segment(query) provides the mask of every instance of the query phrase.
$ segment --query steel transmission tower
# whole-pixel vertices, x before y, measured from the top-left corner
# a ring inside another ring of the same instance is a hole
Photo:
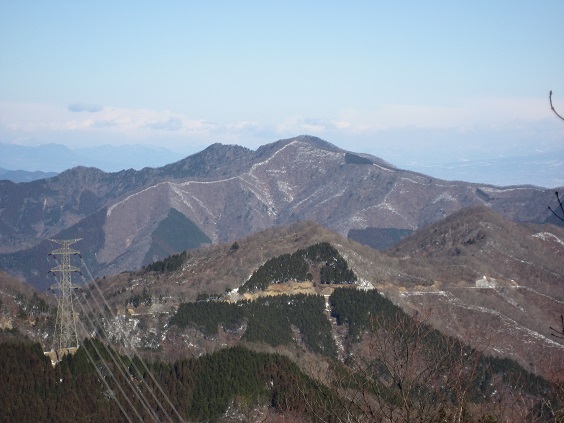
[[[49,271],[55,274],[59,274],[58,278],[58,283],[51,286],[51,289],[59,291],[59,295],[55,328],[53,338],[53,343],[52,350],[56,353],[58,358],[61,359],[63,355],[74,352],[79,347],[76,325],[76,317],[73,305],[73,289],[78,288],[78,285],[72,283],[72,273],[81,271],[79,268],[71,265],[70,256],[79,254],[79,251],[70,248],[70,245],[81,239],[61,240],[50,239],[52,241],[61,245],[61,248],[53,251],[49,254],[54,256],[58,265]],[[56,258],[60,255],[60,259]]]

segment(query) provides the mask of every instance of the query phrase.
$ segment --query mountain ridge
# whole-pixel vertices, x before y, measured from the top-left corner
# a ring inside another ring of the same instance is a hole
[[[27,171],[61,172],[80,165],[96,167],[111,173],[129,167],[140,169],[145,166],[147,155],[151,157],[152,166],[161,166],[179,159],[179,154],[170,151],[162,147],[151,145],[99,145],[92,147],[80,147],[70,148],[61,144],[50,143],[34,146],[29,146],[0,142],[0,167],[13,170],[20,169]]]
[[[418,316],[443,332],[496,356],[510,357],[532,372],[551,378],[557,377],[564,351],[564,342],[550,336],[550,326],[556,325],[564,299],[561,286],[564,269],[564,227],[512,222],[487,208],[480,207],[462,210],[441,221],[418,230],[387,251],[378,251],[346,238],[314,222],[295,222],[289,225],[272,227],[239,239],[235,242],[212,244],[182,253],[180,263],[169,270],[152,271],[148,269],[109,275],[97,281],[112,307],[119,309],[141,297],[152,300],[143,306],[134,305],[131,318],[141,319],[143,323],[130,334],[137,339],[160,339],[163,355],[172,358],[219,349],[224,341],[233,346],[234,335],[206,338],[189,328],[178,330],[167,326],[168,317],[182,303],[196,301],[203,296],[210,298],[232,297],[232,293],[247,282],[253,273],[274,258],[294,253],[320,243],[328,243],[337,251],[357,277],[356,287],[373,287],[409,314]],[[321,285],[316,288],[318,294],[329,285]],[[285,293],[283,285],[277,285],[278,293]],[[186,333],[190,336],[190,343],[184,342]],[[151,266],[151,270],[168,267]],[[314,275],[313,279],[316,284],[319,277]]]
[[[413,172],[398,169],[379,158],[365,154],[348,152],[316,137],[300,136],[265,145],[254,151],[243,147],[214,144],[201,152],[164,167],[106,173],[94,168],[77,167],[50,179],[23,184],[0,182],[0,266],[13,273],[23,274],[32,284],[37,282],[45,267],[38,264],[24,270],[14,267],[21,255],[30,255],[30,250],[46,239],[64,236],[77,237],[80,232],[98,233],[96,245],[85,245],[85,254],[92,258],[93,271],[99,275],[140,268],[145,264],[153,233],[173,208],[196,225],[213,242],[228,242],[275,225],[282,225],[301,220],[315,221],[345,236],[353,229],[379,228],[416,229],[441,219],[462,208],[483,204],[516,221],[544,222],[548,219],[545,205],[552,204],[553,191],[529,186],[504,187],[444,181]],[[99,228],[85,229],[84,219],[94,215]]]

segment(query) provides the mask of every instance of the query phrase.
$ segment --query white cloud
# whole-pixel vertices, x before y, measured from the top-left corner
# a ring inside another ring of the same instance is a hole
[[[383,104],[372,110],[349,109],[342,112],[339,117],[340,121],[348,122],[347,129],[362,132],[395,129],[405,127],[454,129],[465,130],[469,128],[482,127],[501,127],[517,120],[528,121],[536,121],[550,117],[550,110],[547,106],[547,102],[541,99],[513,98],[491,98],[486,97],[466,100],[455,105],[444,106],[409,104]]]
[[[434,149],[445,155],[445,145],[449,150],[466,151],[474,153],[492,151],[504,155],[509,149],[524,151],[534,139],[536,148],[551,149],[564,138],[564,127],[552,114],[546,101],[514,98],[484,98],[468,100],[452,107],[427,105],[383,104],[371,110],[349,109],[330,117],[281,117],[278,121],[260,122],[252,120],[228,121],[215,121],[195,118],[168,110],[130,109],[105,106],[95,113],[83,113],[71,112],[68,107],[42,104],[0,103],[0,142],[13,142],[31,145],[52,142],[71,144],[75,146],[104,143],[125,144],[162,144],[174,149],[182,149],[188,146],[204,146],[216,142],[240,144],[253,148],[272,141],[301,134],[315,135],[343,146],[392,158],[393,154],[435,154]],[[498,145],[492,148],[492,140],[498,140]]]
[[[338,120],[319,118],[290,118],[276,125],[276,130],[280,135],[297,134],[302,134],[304,133],[320,135],[336,131],[345,130],[352,130],[352,123],[346,120]]]
[[[126,143],[129,138],[135,139],[135,143],[143,139],[154,139],[156,133],[162,133],[173,132],[184,135],[197,134],[204,135],[216,128],[217,124],[198,119],[191,119],[186,116],[165,111],[158,111],[146,109],[130,109],[110,107],[101,108],[95,115],[75,113],[81,108],[77,107],[72,111],[68,108],[63,108],[52,105],[22,104],[0,103],[0,125],[13,133],[28,134],[73,132],[78,137],[82,134],[99,135],[104,136],[113,135],[120,136],[122,143]]]
[[[178,117],[174,117],[170,116],[168,120],[155,122],[148,125],[149,128],[154,130],[177,131],[181,130],[183,127],[182,121]]]
[[[96,104],[91,104],[80,102],[74,102],[69,105],[67,109],[72,112],[87,112],[94,113],[99,112],[104,108],[100,105]]]
[[[92,127],[95,128],[106,128],[116,126],[116,122],[115,122],[111,120],[96,120],[92,123]]]

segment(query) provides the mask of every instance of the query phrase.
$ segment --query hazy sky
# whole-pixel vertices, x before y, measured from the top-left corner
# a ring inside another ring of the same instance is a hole
[[[56,142],[70,147],[109,144],[157,144],[182,153],[193,153],[214,142],[233,143],[253,147],[300,134],[316,135],[343,148],[374,154],[396,164],[454,161],[557,151],[563,159],[564,125],[548,108],[548,91],[553,89],[555,106],[564,114],[564,1],[361,1],[224,1],[22,1],[0,0],[0,142],[32,145]]]

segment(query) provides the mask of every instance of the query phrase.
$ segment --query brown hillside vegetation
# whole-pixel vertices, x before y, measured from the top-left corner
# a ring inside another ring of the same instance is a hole
[[[37,292],[28,285],[14,278],[0,270],[0,336],[4,338],[16,337],[17,339],[20,335],[29,336],[35,339],[39,339],[41,333],[50,332],[53,324],[52,320],[53,316],[55,302],[54,298]]]
[[[113,342],[124,336],[137,347],[139,353],[156,361],[173,361],[220,351],[239,344],[256,351],[281,353],[296,363],[324,389],[328,386],[357,411],[389,414],[391,420],[405,412],[438,417],[442,411],[436,407],[426,410],[417,407],[433,405],[437,401],[413,402],[422,383],[434,388],[444,383],[464,398],[468,381],[487,368],[474,366],[482,357],[511,357],[527,370],[557,382],[564,373],[564,341],[551,337],[549,326],[554,326],[563,308],[562,288],[564,231],[555,226],[513,223],[485,208],[474,208],[459,212],[440,222],[421,229],[389,251],[381,252],[347,239],[315,223],[301,222],[269,229],[231,243],[219,244],[186,252],[141,270],[96,279],[116,317],[104,322],[104,333]],[[358,278],[356,287],[375,288],[408,314],[385,314],[395,306],[372,291],[364,293],[352,286],[333,292],[339,298],[355,298],[349,312],[363,309],[373,327],[359,329],[336,312],[339,303],[302,294],[328,292],[331,287],[319,283],[319,271],[308,281],[293,280],[269,287],[247,303],[229,304],[222,300],[238,297],[230,293],[245,284],[253,272],[272,259],[318,243],[328,243],[335,248]],[[231,321],[217,320],[213,328],[170,319],[188,306],[205,317],[213,310],[219,317],[227,305],[231,311],[249,306],[262,318],[267,332],[276,332],[276,320],[269,320],[280,307],[307,299],[317,301],[319,313],[338,352],[326,355],[313,351],[304,330],[306,321],[292,320],[287,340],[279,344],[248,338],[247,330],[253,323],[251,318]],[[0,274],[0,291],[5,299],[0,308],[3,315],[17,315],[14,321],[19,332],[37,341],[48,336],[52,310],[42,309],[40,298],[14,279]],[[465,410],[475,416],[490,414],[520,422],[531,407],[531,397],[523,393],[525,384],[535,379],[523,374],[523,379],[506,382],[497,372],[483,397],[463,400],[477,409]],[[476,347],[471,354],[453,340],[442,342],[432,327]],[[444,347],[441,357],[436,357],[427,346],[438,344]],[[302,397],[306,408],[326,408],[326,404],[308,403],[309,397]],[[389,368],[382,374],[378,361],[382,357]],[[92,283],[77,292],[92,295]],[[478,405],[484,398],[491,410]],[[300,294],[293,298],[279,296],[290,293]],[[82,339],[91,334],[80,328]],[[11,332],[3,331],[3,339],[11,337]],[[499,361],[510,370],[514,364]],[[376,301],[367,310],[368,298]],[[375,393],[374,381],[381,385]],[[348,372],[357,374],[352,381]],[[462,416],[462,408],[454,414]],[[448,390],[440,395],[452,395]]]
[[[562,340],[551,336],[549,326],[555,326],[564,309],[564,228],[548,225],[519,224],[507,220],[486,208],[480,207],[461,211],[408,237],[390,250],[391,254],[436,281],[433,286],[400,293],[387,292],[403,305],[420,311],[427,309],[433,312],[433,323],[443,331],[464,336],[489,345],[492,352],[513,358],[532,371],[559,378],[564,378],[564,350]]]
[[[301,222],[269,229],[231,243],[210,246],[189,252],[180,269],[166,273],[146,272],[125,273],[99,280],[106,296],[118,308],[132,299],[144,295],[152,297],[152,306],[139,305],[134,312],[143,315],[155,310],[174,312],[181,302],[194,301],[199,294],[221,294],[239,287],[267,260],[321,242],[328,242],[338,250],[358,277],[358,283],[373,286],[408,312],[427,316],[434,326],[475,346],[486,348],[489,353],[515,359],[528,370],[551,378],[558,377],[564,367],[564,343],[550,335],[549,327],[557,324],[564,305],[562,286],[564,243],[564,229],[549,225],[530,225],[511,222],[486,208],[475,208],[462,211],[440,222],[421,229],[386,253],[358,244],[312,222]],[[191,353],[199,354],[218,342],[237,342],[239,336],[206,341]],[[178,334],[164,342],[168,351],[175,356],[184,346],[175,344]],[[168,316],[147,321],[163,336],[168,332],[162,328]]]
[[[555,298],[564,301],[564,292],[561,288],[562,276],[564,272],[564,228],[548,225],[522,224],[507,220],[487,207],[477,207],[462,210],[437,223],[428,226],[401,241],[389,251],[392,255],[406,261],[417,262],[421,267],[432,268],[435,272],[432,279],[451,282],[480,277],[484,275],[503,280],[517,280],[531,288],[541,288],[550,291]]]

